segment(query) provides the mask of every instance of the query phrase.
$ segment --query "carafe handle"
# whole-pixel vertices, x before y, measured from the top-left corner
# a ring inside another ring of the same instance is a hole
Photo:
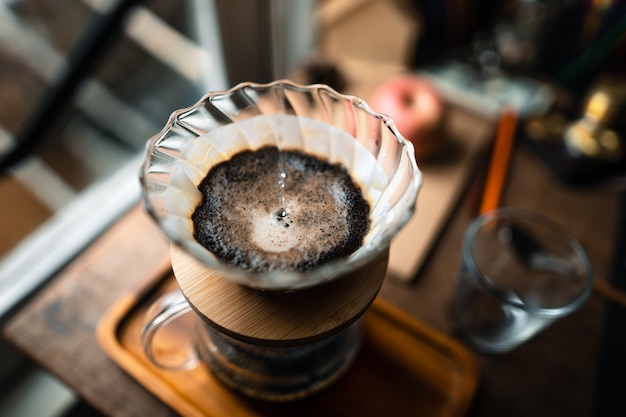
[[[152,364],[162,369],[172,371],[188,370],[197,366],[199,362],[199,358],[194,347],[192,337],[188,340],[183,342],[177,352],[170,357],[157,354],[155,348],[155,339],[158,333],[177,319],[192,311],[191,307],[180,290],[176,290],[162,296],[153,303],[146,314],[145,321],[141,333],[141,343],[145,354]],[[181,352],[185,355],[181,358]]]

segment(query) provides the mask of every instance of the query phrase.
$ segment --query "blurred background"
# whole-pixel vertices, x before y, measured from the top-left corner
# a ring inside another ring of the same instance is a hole
[[[626,93],[626,3],[616,0],[302,0],[298,1],[276,0],[0,0],[0,324],[42,285],[139,200],[138,169],[145,141],[160,130],[173,110],[193,104],[209,90],[225,89],[243,81],[267,82],[285,76],[301,82],[325,82],[341,91],[367,96],[377,85],[369,73],[412,72],[430,81],[446,101],[494,119],[504,105],[515,108],[524,118],[519,135],[529,142],[555,174],[573,185],[590,181],[620,181],[624,171],[623,145]],[[5,345],[0,346],[0,415],[91,415],[67,387]],[[576,121],[589,115],[600,128],[571,130]],[[569,144],[563,139],[569,130],[579,134]]]

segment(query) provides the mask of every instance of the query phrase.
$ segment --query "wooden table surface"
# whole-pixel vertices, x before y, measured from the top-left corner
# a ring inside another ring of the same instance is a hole
[[[55,374],[102,413],[113,416],[168,416],[176,414],[119,368],[97,345],[94,328],[102,314],[122,295],[142,286],[146,279],[167,268],[169,261],[169,244],[141,208],[137,207],[127,214],[12,317],[3,328],[4,337],[43,366]],[[480,386],[469,414],[473,416],[576,416],[587,417],[592,415],[604,319],[607,301],[595,292],[579,311],[560,321],[518,349],[502,355],[477,355],[482,374]],[[514,151],[509,179],[503,198],[504,205],[531,209],[553,218],[569,229],[588,251],[596,276],[606,277],[610,271],[620,199],[615,191],[593,188],[568,188],[551,176],[541,162],[522,144],[517,144]],[[387,277],[379,295],[414,317],[454,337],[453,328],[448,309],[453,292],[463,232],[477,211],[484,169],[478,170],[413,283],[409,284]]]

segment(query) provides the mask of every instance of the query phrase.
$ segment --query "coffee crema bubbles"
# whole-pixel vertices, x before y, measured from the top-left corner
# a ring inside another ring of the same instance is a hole
[[[214,166],[198,186],[203,198],[193,213],[194,238],[203,246],[225,262],[253,273],[263,273],[281,270],[307,272],[327,262],[347,257],[359,248],[370,227],[369,204],[343,164],[331,163],[300,151],[280,150],[272,145],[255,150],[243,151]]]

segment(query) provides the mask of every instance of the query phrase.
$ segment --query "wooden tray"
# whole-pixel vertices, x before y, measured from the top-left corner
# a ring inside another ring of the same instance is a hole
[[[267,403],[251,399],[230,391],[214,379],[207,368],[201,367],[186,371],[163,371],[150,364],[141,349],[139,337],[144,316],[149,305],[160,295],[177,287],[174,277],[169,273],[161,277],[157,277],[138,293],[129,294],[110,308],[100,320],[97,330],[98,343],[118,365],[159,398],[183,416],[319,416],[323,415],[342,416],[379,416],[383,415],[406,416],[413,415],[443,417],[464,415],[474,395],[478,381],[478,369],[473,355],[459,344],[380,300],[376,300],[363,317],[365,329],[365,340],[358,358],[346,375],[328,389],[308,399],[291,403]],[[179,336],[184,335],[191,324],[182,319],[167,327],[175,326]]]

